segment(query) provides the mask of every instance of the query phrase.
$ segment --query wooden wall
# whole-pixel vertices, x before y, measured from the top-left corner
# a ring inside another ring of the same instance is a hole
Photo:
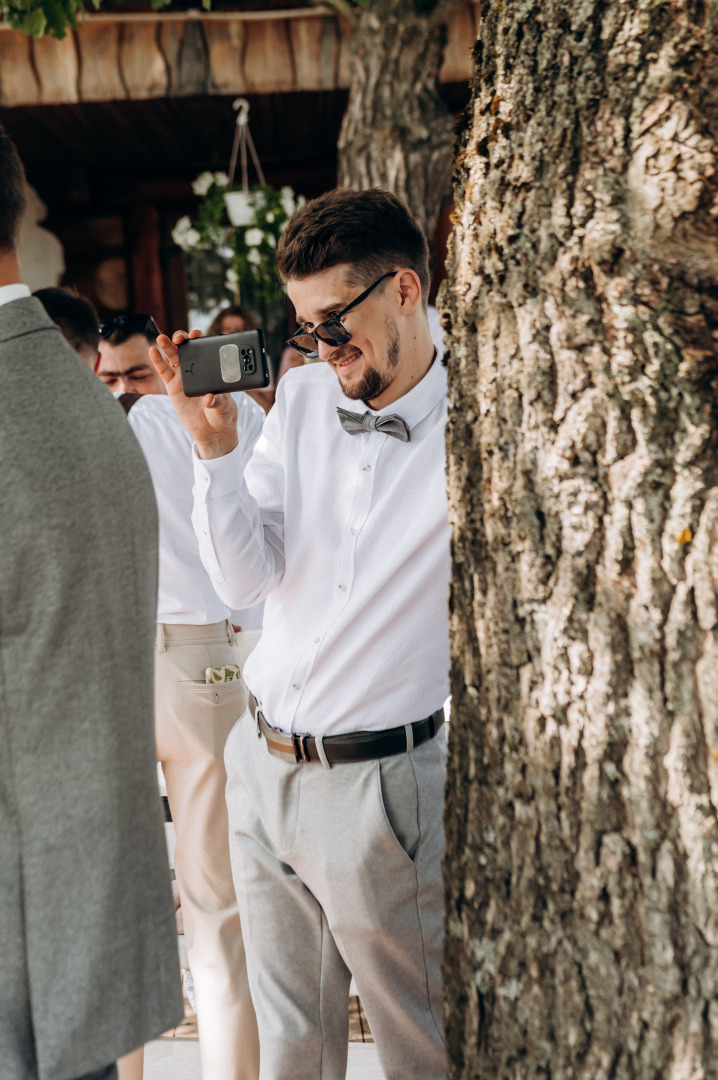
[[[349,85],[348,25],[336,17],[304,8],[300,14],[285,12],[282,17],[254,13],[210,14],[189,18],[166,14],[129,16],[123,20],[101,14],[88,17],[86,24],[60,42],[46,37],[33,41],[0,25],[0,106],[65,104],[206,95],[256,94],[343,89]],[[451,16],[447,49],[441,75],[441,82],[461,82],[472,77],[471,52],[477,33],[478,5],[469,0]]]

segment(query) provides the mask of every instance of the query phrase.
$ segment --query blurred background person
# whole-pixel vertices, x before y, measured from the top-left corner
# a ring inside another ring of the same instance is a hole
[[[153,317],[146,314],[130,313],[103,320],[100,324],[99,360],[95,372],[109,389],[117,394],[165,394],[164,385],[151,364],[148,353],[149,346],[154,344],[160,331]]]
[[[91,370],[95,371],[99,358],[99,348],[100,336],[98,315],[92,303],[71,290],[58,287],[47,287],[36,291],[33,295],[39,299],[52,321],[56,324],[67,341]]]
[[[260,329],[260,324],[250,311],[240,305],[231,305],[220,310],[215,317],[207,331],[208,336],[215,335],[224,335],[245,330]],[[265,413],[268,413],[275,401],[275,388],[271,386],[266,389],[244,391],[250,396],[261,406]]]
[[[302,367],[306,361],[307,362],[307,358],[290,346],[286,346],[282,352],[277,375],[277,384],[290,368]]]

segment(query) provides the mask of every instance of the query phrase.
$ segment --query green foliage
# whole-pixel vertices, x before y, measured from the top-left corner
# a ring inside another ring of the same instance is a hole
[[[100,9],[103,0],[23,0],[0,0],[0,18],[12,28],[20,30],[29,37],[38,38],[45,35],[61,40],[66,36],[68,28],[76,29],[78,24],[83,22],[88,11]],[[168,6],[172,0],[148,0],[152,9],[158,11]],[[202,0],[202,5],[205,10],[211,10],[211,0]]]
[[[65,38],[68,27],[76,29],[78,22],[82,23],[88,11],[100,9],[103,0],[35,0],[0,0],[0,17],[12,28],[21,30],[26,35],[36,38],[46,35],[59,39]],[[357,8],[370,8],[377,0],[325,0],[328,6],[349,18]],[[413,0],[417,14],[429,14],[437,5],[438,0]],[[148,0],[152,10],[159,11],[168,6],[172,0]],[[203,10],[210,11],[213,0],[201,0]],[[400,4],[406,0],[394,0]]]
[[[245,226],[234,227],[228,219],[225,198],[228,188],[228,179],[225,173],[204,172],[194,181],[193,188],[200,199],[194,218],[184,217],[177,222],[172,234],[175,241],[187,254],[187,268],[191,289],[195,279],[203,279],[208,286],[207,274],[214,272],[214,288],[208,291],[208,305],[218,289],[224,289],[235,302],[249,294],[257,305],[268,307],[282,299],[283,290],[276,266],[276,249],[277,243],[290,217],[304,202],[302,196],[296,199],[291,188],[285,186],[280,190],[267,186],[252,188],[251,196],[252,221]]]

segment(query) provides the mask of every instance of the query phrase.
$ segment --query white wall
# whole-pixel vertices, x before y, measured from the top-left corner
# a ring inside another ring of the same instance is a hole
[[[57,237],[39,224],[47,215],[47,208],[33,188],[26,184],[27,209],[20,232],[19,249],[20,259],[24,280],[32,291],[45,287],[57,285],[66,269],[62,245]]]

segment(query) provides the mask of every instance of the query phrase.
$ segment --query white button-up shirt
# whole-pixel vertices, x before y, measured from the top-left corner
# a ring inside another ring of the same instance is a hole
[[[0,307],[17,299],[26,298],[31,296],[31,291],[27,285],[20,283],[15,283],[0,287]]]
[[[245,679],[272,725],[285,731],[330,735],[362,730],[381,730],[423,719],[440,707],[448,696],[449,652],[447,603],[450,565],[445,469],[446,371],[437,359],[420,384],[377,415],[399,413],[409,425],[412,440],[406,444],[380,431],[350,435],[340,427],[336,406],[363,414],[367,406],[344,397],[334,371],[322,363],[291,370],[279,384],[277,398],[243,479],[240,451],[205,462],[195,456],[195,505],[193,520],[203,562],[218,593],[232,606],[247,605],[267,597],[263,637],[245,666]]]
[[[230,607],[221,600],[200,560],[197,540],[192,525],[193,489],[192,439],[180,421],[168,397],[164,395],[144,395],[133,404],[128,414],[128,421],[144,452],[154,485],[158,507],[159,527],[158,622],[173,624],[205,625],[230,618]],[[263,426],[265,413],[247,394],[238,393],[234,396],[239,408],[238,427],[239,444],[236,454],[239,469],[248,461]],[[236,619],[244,628],[261,624],[261,609],[258,620],[253,620],[253,613],[238,612]]]

